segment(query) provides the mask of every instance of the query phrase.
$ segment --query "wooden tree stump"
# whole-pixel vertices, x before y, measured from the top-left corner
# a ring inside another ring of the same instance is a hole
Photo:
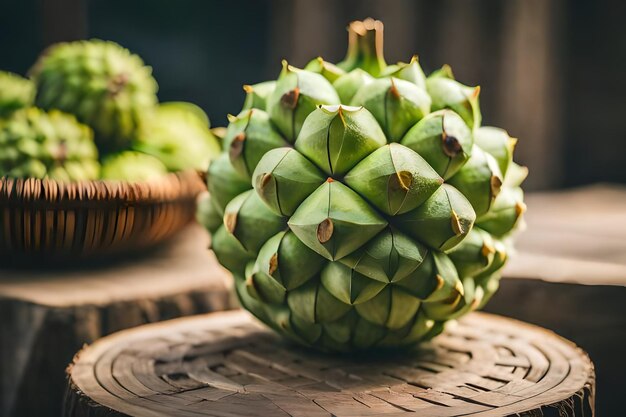
[[[572,343],[539,327],[485,313],[473,313],[447,329],[443,334],[413,352],[383,352],[367,356],[332,356],[310,351],[287,343],[257,322],[247,312],[237,311],[206,315],[139,327],[109,336],[82,350],[68,369],[68,383],[64,411],[64,417],[103,416],[330,416],[392,416],[417,415],[435,417],[467,415],[478,416],[593,416],[595,384],[593,366],[587,355]]]
[[[113,263],[53,270],[32,270],[0,268],[0,415],[4,417],[57,416],[61,414],[66,365],[82,346],[112,332],[147,323],[207,312],[234,308],[238,305],[231,291],[232,281],[230,275],[217,264],[211,252],[206,249],[209,241],[208,236],[198,225],[183,232],[166,246],[145,255]]]

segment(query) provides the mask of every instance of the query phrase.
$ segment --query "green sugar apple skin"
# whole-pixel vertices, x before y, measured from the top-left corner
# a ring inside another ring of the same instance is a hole
[[[96,141],[100,149],[108,152],[128,148],[131,142],[137,137],[142,118],[155,108],[157,101],[156,92],[158,88],[150,67],[145,66],[141,58],[114,42],[97,40],[55,44],[43,53],[30,72],[37,89],[35,101],[37,106],[46,109],[58,109],[75,115],[80,121],[94,128]]]
[[[481,126],[478,90],[457,82],[447,66],[426,77],[416,56],[406,63],[387,65],[382,54],[382,23],[370,19],[350,24],[347,57],[336,66],[320,58],[312,59],[303,70],[284,64],[278,80],[247,86],[243,111],[230,119],[221,155],[210,163],[207,178],[209,193],[201,202],[198,218],[212,234],[212,248],[219,262],[232,272],[241,304],[263,322],[290,339],[321,350],[346,352],[372,349],[409,347],[438,335],[449,321],[482,307],[498,288],[501,272],[510,251],[511,234],[522,225],[524,168],[512,162],[515,141],[502,129]]]
[[[97,179],[100,174],[100,165],[98,161],[98,152],[93,140],[93,132],[89,127],[78,122],[75,117],[55,110],[48,112],[32,107],[14,113],[10,118],[0,119],[0,177],[27,178],[47,178],[64,182],[84,181]]]
[[[137,140],[133,143],[133,149],[156,157],[164,163],[168,170],[173,172],[191,169],[199,171],[206,171],[211,160],[218,156],[221,150],[219,142],[210,129],[209,119],[202,109],[190,103],[182,102],[161,103],[152,115],[144,121]]]
[[[129,182],[145,182],[158,180],[167,174],[167,167],[157,158],[148,154],[132,151],[124,151],[120,153],[108,155],[104,160],[102,166],[102,179],[109,180]]]
[[[17,110],[29,107],[33,104],[35,89],[33,83],[29,80],[15,74],[3,71],[0,71],[0,118],[4,118],[9,116]]]

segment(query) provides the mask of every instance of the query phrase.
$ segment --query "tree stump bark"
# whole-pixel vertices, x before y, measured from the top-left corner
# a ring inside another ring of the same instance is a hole
[[[384,351],[369,355],[326,355],[288,344],[242,311],[212,314],[139,327],[109,336],[82,350],[68,369],[68,384],[63,415],[67,417],[120,416],[326,416],[389,416],[420,415],[434,417],[466,415],[477,416],[593,416],[595,383],[593,366],[587,355],[572,343],[540,327],[485,313],[474,313],[462,319],[431,342],[421,345],[417,350],[403,353]]]
[[[1,382],[0,415],[7,417],[16,416],[60,416],[62,405],[65,367],[82,346],[112,332],[143,324],[189,315],[234,308],[238,305],[231,291],[231,276],[218,265],[211,252],[207,250],[208,236],[199,226],[192,226],[165,246],[140,258],[122,260],[118,263],[58,270],[20,270],[0,268],[0,374]]]

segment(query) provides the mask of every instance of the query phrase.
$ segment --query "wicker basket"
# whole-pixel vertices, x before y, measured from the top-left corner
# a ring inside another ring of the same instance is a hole
[[[108,181],[94,181],[75,183],[61,183],[47,179],[22,179],[0,178],[0,258],[35,258],[46,260],[76,259],[144,249],[163,241],[181,229],[194,218],[196,196],[206,188],[197,172],[190,171],[168,175],[161,180],[148,183],[127,183]]]

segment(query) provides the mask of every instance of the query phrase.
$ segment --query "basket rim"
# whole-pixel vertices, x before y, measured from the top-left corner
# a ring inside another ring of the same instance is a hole
[[[51,179],[0,177],[0,207],[21,207],[26,205],[50,209],[64,209],[76,207],[90,207],[97,208],[118,207],[122,205],[150,205],[195,199],[197,195],[206,189],[200,173],[194,170],[186,170],[167,174],[159,179],[143,182],[129,182],[109,180],[96,180],[73,182],[62,182]]]

